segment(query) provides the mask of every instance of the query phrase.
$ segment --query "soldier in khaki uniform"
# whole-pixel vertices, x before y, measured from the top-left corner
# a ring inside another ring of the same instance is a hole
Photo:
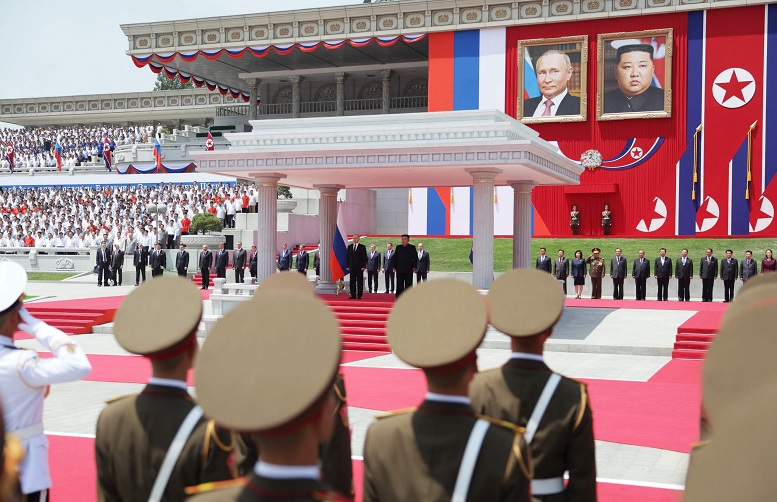
[[[777,357],[777,340],[774,335],[774,327],[777,322],[777,282],[773,281],[760,281],[756,287],[746,286],[726,311],[719,331],[705,359],[702,382],[704,407],[710,427],[707,439],[695,445],[692,451],[686,481],[684,500],[690,502],[705,501],[774,501],[777,490],[777,482],[768,469],[777,459],[777,430],[774,425],[774,418],[777,413],[777,375],[774,371],[774,362]]]
[[[491,310],[491,322],[493,326],[511,337],[512,356],[504,366],[477,374],[470,385],[470,396],[476,410],[502,420],[507,420],[526,428],[524,438],[530,445],[533,459],[534,477],[532,484],[532,494],[535,499],[545,502],[569,501],[580,502],[596,501],[596,473],[592,416],[585,385],[553,372],[543,361],[543,348],[562,312],[564,299],[557,282],[546,274],[530,269],[518,269],[503,275],[493,283],[488,296]],[[568,471],[569,481],[565,486],[564,475]]]
[[[259,452],[259,458],[248,477],[233,483],[201,485],[190,489],[188,493],[197,493],[192,501],[277,501],[351,500],[334,492],[321,480],[320,447],[330,439],[337,416],[337,403],[332,387],[337,375],[341,354],[341,337],[339,327],[333,313],[313,295],[273,290],[262,294],[261,301],[254,300],[243,303],[220,320],[208,337],[198,358],[195,372],[198,398],[207,414],[221,425],[240,432],[249,433]]]
[[[102,412],[98,420],[95,443],[98,480],[98,497],[100,501],[176,501],[185,499],[185,487],[205,482],[232,479],[229,464],[233,448],[231,434],[217,429],[212,421],[206,419],[187,391],[186,376],[198,351],[196,334],[202,311],[202,301],[198,290],[187,280],[175,276],[145,283],[124,300],[115,316],[114,323],[116,340],[129,352],[142,355],[151,360],[152,376],[147,385],[140,394],[116,399]]]
[[[364,449],[364,501],[402,502],[409,501],[529,501],[530,461],[522,436],[522,428],[477,414],[467,396],[468,384],[477,370],[475,351],[487,330],[488,316],[484,300],[473,287],[455,280],[441,280],[424,283],[406,291],[397,302],[388,320],[387,332],[390,345],[399,359],[424,370],[428,385],[427,397],[416,410],[392,413],[379,418],[368,431]]]
[[[591,277],[592,287],[592,299],[601,299],[601,294],[602,280],[606,272],[605,260],[600,255],[601,251],[599,247],[592,248],[592,254],[586,259],[586,263],[590,265],[589,270],[589,276]]]

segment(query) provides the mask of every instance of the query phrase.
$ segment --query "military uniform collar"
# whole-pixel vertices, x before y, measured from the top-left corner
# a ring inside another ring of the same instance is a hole
[[[536,361],[544,363],[544,359],[542,355],[533,354],[520,352],[511,352],[511,359],[522,359]]]
[[[455,415],[474,416],[475,411],[471,404],[458,402],[442,401],[431,399],[427,399],[419,406],[418,411],[434,414],[443,415]]]
[[[259,460],[254,467],[254,473],[258,476],[263,478],[284,480],[285,479],[307,479],[320,480],[321,474],[321,467],[319,464],[313,465],[295,466],[273,464],[265,461]]]
[[[155,377],[151,377],[148,382],[148,385],[153,385],[177,388],[188,392],[188,388],[186,382],[181,380]]]
[[[0,335],[0,346],[3,346],[11,348],[16,348],[12,338],[2,335]]]
[[[471,405],[471,400],[468,396],[450,395],[442,394],[431,392],[427,392],[425,400],[429,401],[462,404],[467,405]]]

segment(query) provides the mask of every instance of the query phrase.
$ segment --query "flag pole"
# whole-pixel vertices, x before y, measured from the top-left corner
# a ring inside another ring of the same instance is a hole
[[[752,145],[752,134],[754,130],[757,126],[757,120],[750,125],[747,135],[748,144],[747,149],[747,173],[746,188],[745,199],[749,201],[749,187],[752,180],[751,167]]]
[[[695,189],[698,182],[698,136],[701,132],[703,128],[703,124],[699,124],[696,129],[694,133],[693,140],[694,145],[693,166],[693,173],[692,196],[692,200],[696,200],[696,191]]]

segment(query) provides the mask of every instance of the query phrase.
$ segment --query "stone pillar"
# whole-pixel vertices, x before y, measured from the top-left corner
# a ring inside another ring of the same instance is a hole
[[[258,229],[257,254],[257,284],[261,284],[262,280],[276,272],[276,263],[277,209],[277,189],[279,180],[287,176],[279,173],[248,173],[257,182],[258,208]]]
[[[513,268],[527,268],[532,266],[531,251],[531,216],[532,190],[535,185],[535,181],[507,181],[514,190],[513,229]]]
[[[249,120],[256,120],[258,115],[257,110],[258,90],[258,86],[261,81],[260,79],[252,78],[247,79],[249,86],[249,95],[248,116]]]
[[[337,221],[337,195],[340,190],[344,188],[342,185],[313,185],[320,193],[319,210],[320,232],[320,276],[319,281],[316,287],[316,292],[320,294],[334,294],[336,291],[336,287],[332,280],[332,275],[330,263],[330,251],[332,248]]]
[[[387,114],[390,112],[390,88],[391,78],[393,74],[393,70],[381,70],[382,84],[382,113]]]
[[[345,81],[348,77],[348,74],[343,72],[335,72],[336,88],[336,116],[343,116],[345,109],[345,92],[344,85]]]
[[[300,118],[300,84],[304,77],[297,75],[293,75],[289,77],[289,80],[292,84],[292,118]]]
[[[493,281],[494,273],[494,180],[502,171],[495,168],[470,168],[465,170],[473,177],[473,285],[479,289],[488,289]]]

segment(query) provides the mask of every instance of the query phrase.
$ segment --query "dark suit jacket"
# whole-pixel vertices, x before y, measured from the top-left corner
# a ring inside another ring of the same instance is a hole
[[[418,257],[416,247],[410,243],[405,246],[400,244],[395,250],[394,257],[394,267],[397,273],[412,273],[417,266]]]
[[[561,258],[561,263],[559,263],[559,258],[556,258],[553,262],[553,276],[557,279],[561,280],[565,280],[569,274],[569,262],[567,258]]]
[[[124,263],[124,252],[120,250],[114,250],[111,259],[111,268],[115,269],[122,268]]]
[[[233,264],[234,268],[239,269],[243,269],[246,265],[247,253],[245,249],[241,248],[242,249],[236,249],[233,253]]]
[[[283,270],[287,270],[291,269],[292,265],[292,255],[291,250],[287,249],[285,256],[283,250],[278,252],[278,259],[277,263],[278,269]]]
[[[141,268],[146,266],[148,262],[147,255],[145,251],[141,249],[136,249],[133,253],[133,266]]]
[[[655,261],[654,275],[659,279],[669,279],[672,275],[672,260],[668,257],[664,257],[664,263],[665,264],[661,265],[661,257],[657,257]]]
[[[545,271],[550,274],[552,269],[552,259],[546,255],[543,260],[541,256],[536,259],[536,268]]]
[[[109,268],[111,263],[112,257],[111,250],[107,249],[103,250],[101,248],[97,250],[96,263],[98,268]]]
[[[347,265],[349,272],[353,272],[357,273],[361,271],[362,268],[366,268],[367,260],[367,253],[366,248],[362,243],[356,244],[351,243],[347,249]]]
[[[604,113],[635,113],[637,112],[664,111],[664,90],[650,85],[642,94],[635,96],[629,100],[620,89],[615,89],[604,94]]]
[[[213,254],[209,250],[204,252],[200,255],[199,266],[200,269],[207,269],[211,268],[213,261]]]
[[[227,268],[229,263],[229,255],[226,249],[222,250],[216,251],[215,256],[215,268]]]
[[[429,253],[424,250],[421,256],[418,260],[417,265],[417,272],[423,273],[425,272],[429,272],[430,268],[430,260]]]
[[[180,251],[176,256],[176,269],[188,268],[189,262],[189,253],[186,251]]]
[[[638,258],[634,260],[633,265],[632,276],[639,279],[647,279],[650,275],[650,263],[649,259],[645,258],[641,260]]]
[[[249,270],[250,270],[252,274],[256,275],[257,271],[257,270],[258,253],[253,253],[249,255]]]
[[[580,115],[581,113],[580,98],[567,93],[567,94],[559,104],[555,116]],[[531,117],[533,116],[538,106],[545,102],[545,97],[541,95],[541,96],[524,100],[523,114],[524,118]]]
[[[625,278],[627,274],[627,260],[621,255],[619,262],[614,256],[611,260],[611,278]]]
[[[395,413],[381,418],[369,428],[364,447],[364,502],[385,501],[399,501],[450,500],[467,441],[478,417],[470,405],[426,400],[415,412]],[[529,484],[524,473],[527,469],[528,457],[519,429],[511,424],[499,425],[490,424],[486,432],[471,479],[467,500],[488,501],[530,501]]]
[[[301,272],[306,271],[309,267],[309,254],[304,250],[297,254],[296,265],[296,270]]]
[[[702,279],[713,279],[717,277],[718,265],[718,261],[714,256],[710,258],[710,263],[708,264],[706,255],[700,260],[700,272],[699,274]]]
[[[368,251],[368,256],[366,268],[368,270],[366,271],[377,272],[381,269],[381,253],[377,251],[373,253]]]
[[[166,252],[161,248],[158,252],[155,248],[155,250],[151,251],[150,255],[151,261],[151,265],[152,269],[164,269],[166,266]]]
[[[731,258],[731,262],[729,263],[727,258],[723,258],[720,262],[720,278],[724,280],[733,280],[737,279],[738,275],[738,262],[735,258]]]
[[[684,266],[681,257],[676,260],[675,265],[675,274],[677,278],[691,278],[693,275],[693,263],[691,258],[687,257]]]
[[[389,257],[389,252],[388,250],[384,253],[383,258],[383,269],[388,271],[392,271],[395,266],[396,258],[395,251],[396,250],[392,249]]]
[[[743,260],[740,264],[740,271],[739,276],[744,282],[748,279],[757,275],[757,265],[755,260],[751,259],[748,266],[747,260]]]

